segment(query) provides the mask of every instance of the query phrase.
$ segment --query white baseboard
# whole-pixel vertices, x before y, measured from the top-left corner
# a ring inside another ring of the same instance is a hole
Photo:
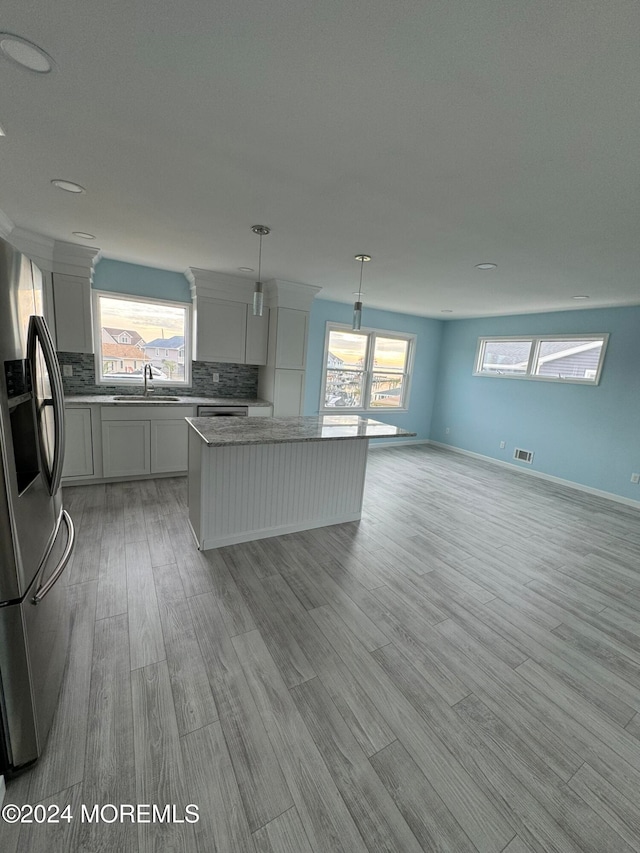
[[[540,479],[545,480],[570,488],[629,506],[636,509],[640,509],[640,501],[635,500],[606,491],[593,488],[577,482],[568,480],[538,471],[521,467],[512,463],[443,443],[432,440],[427,442],[434,446],[460,454],[488,462],[500,467],[504,467],[510,470]]]
[[[371,439],[369,445],[369,450],[374,450],[377,448],[382,448],[397,447],[411,445],[422,445],[431,443],[429,439],[420,439],[404,441],[400,440],[383,441],[376,440],[376,444],[372,444],[373,439]]]
[[[208,550],[235,544],[283,535],[321,527],[361,520],[361,513],[357,512],[320,520],[283,525],[260,530],[243,532],[214,539],[204,539],[201,550]]]

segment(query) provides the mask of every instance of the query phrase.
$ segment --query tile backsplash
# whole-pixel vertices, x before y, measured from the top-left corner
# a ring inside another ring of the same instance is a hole
[[[193,361],[192,366],[192,388],[178,388],[174,386],[163,386],[155,380],[153,386],[155,391],[183,396],[245,398],[258,398],[258,366]],[[73,352],[58,352],[60,365],[73,365],[73,377],[63,377],[63,386],[65,394],[72,395],[113,394],[122,394],[131,393],[131,385],[97,386],[95,380],[95,360],[93,355]],[[215,383],[211,380],[213,371],[219,373],[219,382]]]

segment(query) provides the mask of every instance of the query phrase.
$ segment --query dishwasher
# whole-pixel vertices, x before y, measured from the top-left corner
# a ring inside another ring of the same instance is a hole
[[[216,406],[197,406],[197,417],[225,417],[229,416],[234,417],[244,417],[248,416],[248,406],[227,406],[220,405]]]

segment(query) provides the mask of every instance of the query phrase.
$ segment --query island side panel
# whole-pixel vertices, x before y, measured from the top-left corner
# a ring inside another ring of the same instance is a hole
[[[199,548],[201,547],[202,520],[202,502],[203,480],[203,452],[207,449],[202,440],[193,429],[189,427],[188,448],[188,518]]]
[[[201,446],[201,524],[197,539],[202,550],[333,524],[358,520],[361,515],[368,446],[368,439],[339,440],[314,441],[216,447]]]

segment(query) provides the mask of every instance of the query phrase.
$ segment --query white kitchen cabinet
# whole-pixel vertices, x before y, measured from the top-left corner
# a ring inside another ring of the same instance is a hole
[[[305,370],[276,369],[275,374],[273,408],[274,416],[298,416],[304,411],[304,404]]]
[[[103,474],[104,478],[176,473],[186,473],[188,466],[188,428],[184,418],[194,416],[196,410],[191,406],[140,405],[121,407],[103,406],[101,410],[103,455]]]
[[[65,408],[65,456],[63,472],[63,478],[93,476],[94,472],[92,429],[92,411],[89,407]]]
[[[245,303],[200,296],[197,300],[196,321],[197,332],[196,359],[202,361],[260,365],[266,363],[269,317],[266,309],[262,317],[254,317],[250,306]]]
[[[187,471],[188,465],[188,426],[185,420],[163,420],[150,422],[150,454],[151,473],[166,473]]]
[[[247,304],[203,297],[197,297],[197,345],[196,360],[214,362],[245,363],[246,351],[247,316]]]
[[[102,427],[103,459],[103,471],[104,477],[114,477],[142,475],[151,473],[150,447],[150,420],[103,420]]]
[[[247,310],[247,325],[245,355],[245,363],[251,365],[263,365],[267,363],[267,351],[269,328],[269,310],[265,307],[263,312],[263,316],[253,316],[252,306],[246,306]]]
[[[275,336],[276,340],[275,347],[275,367],[296,370],[304,370],[306,366],[306,357],[308,330],[308,312],[289,308],[277,308]]]
[[[58,351],[93,353],[91,289],[88,278],[77,276],[53,273],[53,296],[55,317],[56,345]]]

